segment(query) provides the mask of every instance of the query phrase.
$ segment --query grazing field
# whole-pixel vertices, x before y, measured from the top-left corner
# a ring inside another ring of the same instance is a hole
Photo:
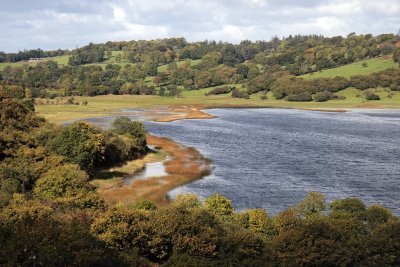
[[[23,66],[25,64],[36,65],[36,63],[30,63],[23,61],[25,62],[21,62],[7,63],[8,62],[4,63],[0,63],[0,71],[2,71],[6,66],[17,67]]]
[[[98,65],[102,67],[103,69],[108,64],[115,64],[123,66],[127,64],[135,65],[126,61],[118,62],[117,63],[116,56],[118,55],[122,55],[123,51],[112,51],[112,56],[104,61],[105,62],[90,64],[85,64],[88,65]],[[0,63],[0,71],[4,69],[6,66],[19,67],[25,65],[36,66],[38,62],[31,62],[31,63],[27,61],[19,61],[21,62],[7,63]],[[63,55],[65,56],[50,57],[45,60],[51,60],[57,62],[59,66],[66,66],[68,65],[69,55]]]
[[[380,88],[374,90],[381,98],[381,100],[373,101],[366,101],[361,90],[350,88],[339,92],[338,95],[346,96],[346,100],[333,100],[326,102],[290,102],[283,100],[277,100],[273,98],[272,93],[267,94],[268,99],[264,100],[260,99],[261,93],[252,95],[249,99],[244,99],[232,98],[229,94],[213,96],[205,96],[204,94],[213,88],[210,88],[192,91],[184,91],[182,97],[176,98],[155,96],[119,95],[107,95],[92,97],[75,97],[75,101],[81,103],[87,100],[88,106],[62,104],[67,102],[67,98],[61,98],[57,99],[58,103],[54,100],[49,102],[45,101],[41,104],[36,105],[36,111],[41,115],[54,122],[60,122],[91,117],[108,115],[114,113],[118,113],[118,109],[131,108],[144,108],[149,109],[157,107],[179,107],[181,106],[203,108],[222,107],[268,107],[312,109],[333,109],[356,108],[400,108],[400,92],[391,92],[387,89]]]
[[[35,66],[36,66],[38,62],[33,62],[23,61],[19,61],[21,62],[8,63],[10,62],[0,63],[0,71],[1,71],[7,66],[16,67],[20,67],[24,65]],[[69,55],[63,55],[65,56],[51,57],[50,57],[44,60],[52,60],[58,63],[59,66],[64,66],[68,65],[68,63]]]
[[[63,55],[65,56],[61,56],[50,58],[50,59],[58,63],[59,66],[67,66],[68,64],[69,59],[69,55]]]
[[[384,70],[390,68],[397,68],[398,64],[394,62],[391,57],[381,57],[379,58],[375,58],[364,60],[354,63],[339,67],[330,69],[323,70],[319,72],[314,73],[301,76],[306,79],[325,78],[333,78],[337,76],[340,76],[348,78],[355,75],[367,75],[376,72]]]

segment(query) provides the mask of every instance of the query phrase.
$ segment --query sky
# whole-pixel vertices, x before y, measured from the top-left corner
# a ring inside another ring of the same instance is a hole
[[[69,49],[85,45],[90,42],[99,43],[109,41],[152,39],[171,37],[184,37],[189,41],[215,40],[237,43],[243,40],[269,40],[274,36],[280,37],[298,34],[321,34],[325,36],[347,35],[352,32],[359,34],[371,33],[375,35],[383,33],[397,33],[400,28],[400,0],[218,0],[214,1],[204,0],[0,0],[0,51],[15,52],[25,49],[41,48],[47,50],[60,49]]]

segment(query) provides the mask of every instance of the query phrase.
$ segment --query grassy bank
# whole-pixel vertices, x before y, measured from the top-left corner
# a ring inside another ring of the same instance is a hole
[[[210,161],[202,156],[196,149],[182,146],[169,139],[150,135],[148,135],[147,140],[148,144],[160,148],[163,152],[172,158],[164,162],[165,170],[168,175],[160,177],[152,177],[145,179],[140,179],[134,180],[130,185],[122,185],[122,179],[127,176],[117,175],[110,180],[96,179],[93,183],[98,187],[98,191],[109,203],[116,204],[121,203],[127,206],[131,205],[136,202],[143,199],[149,200],[160,205],[168,203],[166,194],[173,189],[201,178],[210,172]],[[144,167],[143,163],[150,161],[140,161],[134,165]],[[120,172],[120,169],[114,169],[110,172]]]

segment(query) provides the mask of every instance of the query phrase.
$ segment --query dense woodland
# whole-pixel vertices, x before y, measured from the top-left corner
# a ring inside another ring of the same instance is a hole
[[[203,202],[194,195],[181,195],[169,204],[159,207],[145,200],[135,203],[133,207],[107,204],[89,182],[97,171],[105,165],[112,164],[139,157],[147,151],[144,126],[125,117],[118,117],[107,132],[85,122],[77,122],[67,126],[56,126],[35,115],[31,101],[21,91],[17,99],[19,87],[15,87],[13,96],[7,95],[2,91],[0,97],[0,265],[9,266],[153,266],[157,264],[164,266],[400,266],[400,220],[389,210],[379,205],[367,206],[360,200],[352,198],[341,199],[328,203],[320,193],[310,192],[302,202],[273,216],[262,209],[252,209],[239,212],[235,211],[230,200],[220,195],[213,195]]]
[[[0,73],[0,86],[5,87],[16,86],[30,90],[33,97],[47,97],[83,95],[90,96],[109,94],[157,94],[161,96],[179,96],[182,90],[195,90],[215,86],[224,86],[228,84],[242,85],[242,90],[231,90],[233,97],[246,97],[255,93],[272,91],[276,98],[291,101],[325,101],[336,98],[334,93],[351,86],[363,90],[370,88],[383,87],[393,90],[400,90],[400,70],[396,68],[369,75],[346,78],[323,78],[307,80],[297,76],[339,66],[374,57],[386,56],[400,63],[400,35],[384,34],[378,36],[366,35],[358,35],[351,33],[347,37],[299,36],[291,36],[282,39],[274,38],[269,41],[243,41],[236,45],[222,42],[208,41],[191,43],[182,38],[175,38],[147,41],[109,42],[102,44],[93,44],[70,51],[51,51],[33,50],[10,54],[0,53],[0,61],[14,62],[16,58],[23,59],[33,55],[44,56],[69,54],[69,66],[59,66],[56,62],[50,61],[40,62],[37,66],[7,67]],[[115,63],[102,66],[90,63],[99,63],[111,58],[112,53],[117,51]],[[158,66],[167,65],[166,71],[158,71]]]

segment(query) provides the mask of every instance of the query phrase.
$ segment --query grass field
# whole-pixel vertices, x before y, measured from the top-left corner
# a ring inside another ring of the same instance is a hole
[[[123,66],[127,64],[135,65],[125,61],[120,63],[116,62],[116,56],[123,53],[122,51],[112,51],[112,56],[108,59],[101,63],[89,64],[85,64],[88,65],[98,65],[102,67],[104,69],[107,64],[117,64]],[[19,67],[25,65],[36,66],[38,62],[34,62],[30,63],[27,61],[19,61],[21,62],[9,63],[0,63],[0,71],[4,69],[6,66]],[[66,66],[68,65],[69,55],[63,55],[65,56],[61,56],[48,58],[45,60],[52,60],[58,63],[59,66]]]
[[[326,102],[290,102],[283,100],[278,100],[274,99],[271,93],[267,94],[268,100],[263,100],[260,98],[261,94],[253,94],[250,99],[242,99],[232,98],[229,94],[213,96],[205,96],[204,94],[213,88],[210,88],[192,91],[184,91],[182,97],[178,98],[151,96],[110,95],[91,97],[74,97],[77,102],[88,101],[88,106],[78,105],[54,104],[36,105],[36,111],[41,115],[54,122],[58,123],[66,121],[99,116],[104,116],[112,114],[118,114],[118,109],[131,108],[144,108],[148,109],[163,106],[194,106],[203,108],[218,107],[266,107],[289,108],[298,108],[305,109],[309,108],[324,109],[359,108],[400,108],[400,92],[393,92],[392,98],[388,98],[389,92],[385,89],[381,88],[373,90],[381,96],[381,100],[375,101],[365,101],[361,90],[350,88],[339,92],[338,95],[346,96],[346,100],[333,100]],[[61,103],[66,102],[66,99],[59,101]]]
[[[38,62],[31,62],[31,63],[27,61],[19,61],[21,62],[9,63],[0,63],[0,71],[4,69],[7,66],[16,67],[20,67],[24,65],[35,66],[36,66]],[[69,65],[68,64],[69,55],[64,55],[66,56],[61,56],[48,58],[45,60],[52,60],[58,63],[59,66]]]
[[[376,72],[384,70],[390,68],[397,68],[398,64],[394,62],[391,57],[387,58],[379,57],[381,58],[375,58],[361,61],[351,64],[331,69],[328,69],[318,72],[301,76],[306,79],[325,78],[333,78],[336,76],[340,76],[348,78],[355,75],[367,75]],[[362,63],[366,63],[367,65],[365,68]]]
[[[0,63],[0,71],[2,71],[6,66],[17,67],[23,66],[24,64],[28,64],[27,62],[17,62],[13,63]],[[29,63],[29,64],[36,65],[36,63]]]

